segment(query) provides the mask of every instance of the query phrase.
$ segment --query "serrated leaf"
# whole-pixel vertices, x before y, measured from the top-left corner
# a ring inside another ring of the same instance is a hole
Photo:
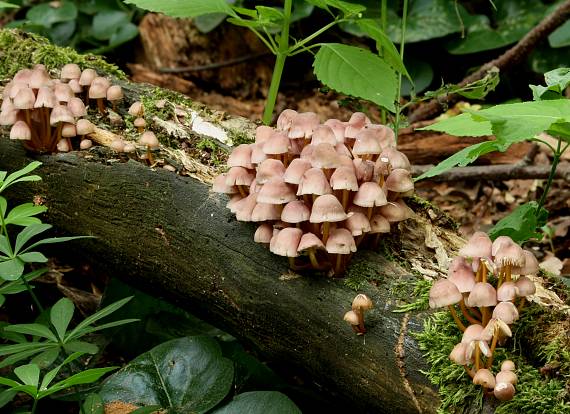
[[[395,110],[394,102],[396,97],[397,83],[396,74],[392,68],[378,56],[364,49],[335,43],[323,44],[317,53],[313,65],[315,74],[322,83],[342,93],[371,101],[391,111]]]
[[[541,239],[542,235],[538,230],[545,222],[549,212],[545,208],[540,208],[537,202],[533,201],[519,206],[510,214],[499,221],[489,232],[489,236],[493,240],[500,236],[508,236],[516,242],[520,244],[532,238]]]
[[[136,358],[121,370],[110,377],[103,383],[100,393],[104,401],[128,401],[139,406],[158,405],[173,412],[205,412],[212,408],[224,398],[230,389],[233,379],[233,363],[221,355],[220,347],[214,339],[205,337],[186,337],[165,342]]]
[[[54,304],[50,312],[50,319],[51,323],[55,329],[58,336],[61,341],[63,341],[65,336],[66,331],[72,318],[74,313],[75,307],[73,303],[70,299],[64,297]]]
[[[172,17],[180,17],[189,18],[212,13],[222,13],[234,17],[238,17],[230,5],[227,4],[226,0],[188,0],[184,1],[176,0],[125,0],[125,3],[132,4],[140,8],[156,12],[161,12]]]

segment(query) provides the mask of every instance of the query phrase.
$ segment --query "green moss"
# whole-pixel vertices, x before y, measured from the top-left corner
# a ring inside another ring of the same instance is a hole
[[[54,46],[49,40],[41,36],[30,33],[7,29],[0,29],[0,77],[7,79],[11,77],[19,70],[23,68],[28,68],[34,64],[44,64],[48,70],[61,68],[65,63],[75,63],[84,68],[90,68],[97,69],[120,79],[126,79],[126,75],[114,65],[108,63],[101,57],[93,55],[87,55],[81,54],[71,48]]]
[[[143,105],[145,113],[145,118],[150,119],[155,116],[164,120],[169,120],[173,118],[174,114],[175,105],[181,105],[185,107],[192,108],[194,102],[190,99],[180,93],[163,89],[157,87],[140,95],[140,99]],[[156,104],[160,102],[160,106]]]
[[[454,221],[453,218],[436,206],[427,200],[414,194],[405,199],[405,200],[409,207],[417,213],[427,217],[433,223],[441,227],[455,231],[459,228],[459,224]]]
[[[200,151],[208,153],[210,156],[210,164],[214,166],[219,167],[227,161],[228,152],[218,144],[215,140],[207,138],[201,138],[196,144],[196,149]]]
[[[497,414],[517,413],[521,412],[536,414],[542,413],[569,414],[570,408],[568,390],[570,386],[570,374],[568,370],[570,363],[566,329],[563,314],[534,305],[526,308],[521,317],[513,326],[513,338],[507,342],[507,347],[496,348],[493,368],[493,372],[498,372],[501,361],[512,358],[517,367],[518,382],[515,397],[511,401],[499,404],[496,409]],[[440,413],[463,413],[469,408],[481,409],[483,400],[481,387],[473,385],[464,368],[451,362],[448,357],[454,345],[460,341],[461,335],[452,318],[448,312],[438,312],[426,320],[423,332],[413,334],[430,365],[430,369],[426,374],[429,380],[439,388],[441,399]],[[552,366],[557,367],[553,377],[543,376],[539,368],[543,366]],[[552,330],[556,332],[552,340]]]
[[[412,282],[408,281],[399,281],[395,283],[392,289],[392,295],[398,297],[407,303],[398,306],[394,313],[401,313],[413,311],[423,311],[429,309],[429,292],[432,285],[432,281],[424,279],[421,276]]]
[[[228,134],[229,137],[234,146],[237,146],[241,144],[249,144],[254,142],[256,140],[251,135],[246,132],[240,131],[235,130]]]
[[[364,260],[359,260],[355,258],[351,263],[347,270],[344,280],[344,284],[351,289],[358,291],[366,284],[371,281],[379,279],[381,272],[381,268],[378,264]]]

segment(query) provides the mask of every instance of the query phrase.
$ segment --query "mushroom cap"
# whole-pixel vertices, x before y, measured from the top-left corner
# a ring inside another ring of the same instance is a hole
[[[76,94],[81,93],[83,90],[83,88],[79,83],[77,79],[71,79],[68,84],[73,93]]]
[[[403,200],[400,199],[394,202],[389,202],[379,208],[379,213],[387,219],[390,223],[395,222],[403,221],[410,217],[410,211],[408,207]]]
[[[509,401],[514,397],[515,391],[513,384],[509,383],[501,382],[496,384],[494,388],[493,393],[496,398],[501,401]]]
[[[518,290],[518,296],[523,297],[524,297],[535,294],[536,292],[536,287],[534,282],[529,278],[525,276],[520,276],[515,283],[515,284]]]
[[[363,294],[359,294],[353,299],[352,306],[352,310],[356,311],[357,310],[367,311],[373,308],[373,303],[372,301],[367,295]]]
[[[511,282],[506,282],[502,283],[500,287],[497,290],[497,299],[502,302],[507,301],[511,301],[515,299],[518,294],[518,289],[513,281],[509,281]]]
[[[80,150],[86,150],[92,147],[93,145],[92,141],[89,139],[82,139],[79,146],[80,148]],[[125,146],[126,148],[126,145]]]
[[[61,105],[57,105],[51,110],[50,121],[50,126],[56,126],[59,122],[70,123],[74,123],[75,121],[73,115],[67,106]]]
[[[360,187],[354,197],[353,202],[356,205],[363,207],[367,207],[382,206],[387,204],[386,196],[383,190],[377,183],[373,182],[364,182]]]
[[[429,297],[429,302],[430,308],[435,308],[447,306],[452,305],[458,303],[463,299],[462,295],[454,284],[449,281],[445,279],[438,279],[432,286],[430,290]]]
[[[252,211],[251,216],[251,221],[256,222],[266,221],[273,220],[279,220],[281,216],[282,212],[282,205],[278,204],[257,203]]]
[[[333,194],[324,194],[326,195],[321,195],[316,198],[312,206],[311,216],[309,221],[312,223],[337,222],[346,220],[348,217],[338,199]],[[344,229],[349,235],[350,233],[348,230]]]
[[[494,253],[494,260],[495,264],[501,266],[505,266],[509,265],[515,267],[521,267],[525,265],[526,259],[522,249],[517,243],[511,242],[513,243],[505,243],[500,246]]]
[[[371,217],[370,222],[371,229],[370,232],[371,234],[382,233],[389,233],[390,231],[390,224],[388,220],[383,216],[380,214],[376,214]]]
[[[123,151],[123,152],[128,153],[133,153],[136,151],[136,147],[132,142],[128,142],[127,144],[126,142]],[[163,168],[164,168],[167,166],[165,165]]]
[[[61,72],[60,78],[63,80],[69,80],[76,79],[76,80],[80,79],[82,73],[80,67],[76,64],[72,63],[68,63],[62,67]]]
[[[484,368],[478,370],[473,379],[474,384],[483,386],[484,388],[491,389],[495,388],[495,378],[491,371]]]
[[[324,122],[324,125],[329,126],[332,130],[338,143],[343,143],[345,138],[345,134],[346,124],[340,120],[331,118]]]
[[[155,134],[151,131],[147,131],[143,132],[139,140],[139,144],[142,145],[146,146],[152,149],[155,149],[159,147],[159,142]]]
[[[309,232],[304,234],[303,235],[299,244],[298,249],[298,253],[301,254],[312,248],[317,249],[326,250],[324,245],[320,239],[313,233]]]
[[[70,123],[64,123],[61,131],[61,135],[62,137],[67,138],[75,137],[77,134],[76,128],[74,124]]]
[[[499,302],[495,307],[492,314],[492,317],[501,320],[507,324],[511,324],[515,322],[519,317],[519,313],[515,305],[511,302]]]
[[[146,126],[146,122],[144,118],[139,118],[141,117],[137,118],[133,121],[133,125],[138,128],[143,128]],[[231,158],[231,153],[230,156]],[[230,166],[229,164],[228,166]]]
[[[370,222],[366,216],[362,213],[354,213],[349,217],[344,224],[346,228],[350,231],[353,236],[359,236],[365,233],[370,232],[371,228]]]
[[[67,106],[71,112],[74,117],[77,118],[87,115],[87,111],[85,106],[83,102],[80,98],[74,97],[73,97],[68,101]]]
[[[362,112],[354,112],[351,116],[348,122],[347,121],[347,126],[345,130],[345,138],[349,138],[354,139],[357,133],[367,125],[371,123],[370,119]]]
[[[107,78],[100,76],[98,76],[94,78],[91,84],[92,85],[100,85],[104,87],[106,91],[111,85],[111,82]]]
[[[39,108],[43,107],[52,108],[58,103],[52,88],[44,86],[39,88],[37,93],[37,97],[34,104],[34,108]]]
[[[255,139],[255,143],[264,143],[269,140],[269,139],[273,134],[275,131],[272,127],[264,125],[263,125],[256,127]]]
[[[393,169],[404,169],[410,171],[411,169],[411,164],[407,156],[403,153],[397,150],[393,147],[389,146],[384,148],[380,154],[379,159],[383,158],[387,158],[390,164]],[[393,135],[393,131],[390,128],[390,130]]]
[[[501,371],[514,371],[516,367],[515,366],[514,362],[511,360],[504,360],[501,365]]]
[[[465,260],[463,256],[457,256],[453,261],[449,269],[448,276],[448,280],[455,284],[461,293],[470,292],[474,287],[476,282],[474,273],[471,267]]]
[[[56,83],[54,86],[53,90],[57,101],[61,103],[64,102],[68,102],[75,96],[74,93],[69,85],[64,83]]]
[[[79,119],[76,124],[77,134],[80,135],[85,135],[94,132],[95,128],[95,127],[89,120],[85,119]]]
[[[523,275],[536,275],[539,270],[539,265],[538,261],[535,256],[531,251],[523,249],[523,253],[525,258],[525,262],[523,266],[513,268],[512,273]]]
[[[257,183],[262,184],[266,183],[272,179],[276,178],[280,178],[284,175],[286,170],[282,162],[278,160],[269,158],[264,160],[259,164],[256,176]]]
[[[276,155],[285,154],[289,152],[290,144],[289,139],[285,133],[281,131],[274,131],[270,138],[267,141],[263,142],[263,146],[262,148],[264,153],[270,155]]]
[[[27,124],[23,121],[16,121],[13,125],[10,131],[10,139],[15,140],[31,140],[31,130]]]
[[[456,344],[450,354],[449,359],[457,364],[462,365],[466,365],[471,362],[471,358],[467,358],[469,344],[461,342]]]
[[[394,132],[391,128],[385,125],[379,124],[369,123],[371,124],[366,124],[364,128],[378,131],[377,132],[377,138],[382,148],[395,148],[397,145]]]
[[[289,131],[290,128],[294,118],[298,115],[297,111],[296,111],[292,109],[284,109],[280,114],[277,119],[276,124],[276,128],[279,130],[285,131]]]
[[[17,109],[13,108],[14,109],[5,109],[1,111],[0,112],[0,125],[7,126],[12,125],[19,120],[18,119],[19,112]]]
[[[233,149],[228,158],[227,165],[229,167],[241,167],[249,169],[253,169],[253,166],[251,162],[252,146],[247,144],[242,144]]]
[[[106,97],[106,92],[107,90],[103,84],[99,83],[92,83],[89,89],[88,95],[90,99],[105,99]]]
[[[259,243],[265,244],[269,244],[273,234],[273,229],[271,225],[267,223],[264,223],[257,227],[255,234],[254,235],[254,242]]]
[[[238,186],[248,186],[253,182],[254,178],[253,174],[246,169],[242,167],[231,167],[227,174],[226,185],[231,186],[235,185]]]
[[[472,307],[493,306],[497,305],[497,294],[495,288],[491,284],[482,282],[478,282],[474,286],[467,299],[467,305]]]
[[[379,154],[383,151],[378,138],[378,130],[372,129],[361,129],[356,135],[356,140],[353,146],[352,152],[356,155],[375,154]]]
[[[503,320],[492,317],[489,321],[481,334],[481,339],[488,342],[492,340],[493,336],[499,333],[506,335],[504,336],[512,337],[512,332],[509,326]]]
[[[214,180],[212,188],[212,191],[218,193],[230,194],[234,194],[238,193],[238,189],[234,186],[230,186],[226,185],[227,173],[223,173],[219,175],[214,179]]]
[[[355,173],[359,182],[367,182],[372,180],[374,173],[374,162],[367,160],[363,160],[359,158],[353,159],[353,164],[355,169]]]
[[[35,94],[31,88],[23,87],[25,88],[20,88],[16,95],[14,96],[13,100],[13,104],[16,109],[34,109],[34,104],[36,100]]]
[[[305,112],[303,113],[298,113],[292,118],[290,127],[288,133],[289,139],[312,138],[313,130],[318,126],[320,122],[317,114],[313,112]]]
[[[470,238],[466,245],[461,248],[459,252],[460,255],[465,257],[476,258],[491,257],[492,253],[492,241],[486,233],[480,231],[476,231]]]
[[[299,245],[303,232],[301,229],[290,227],[281,230],[278,234],[275,241],[271,247],[270,246],[270,251],[277,255],[289,257],[298,257],[297,249]]]
[[[139,101],[135,101],[129,108],[128,113],[133,116],[140,117],[142,117],[144,113],[143,104]]]
[[[305,204],[302,200],[293,200],[285,205],[282,212],[281,216],[281,220],[287,223],[292,223],[294,224],[309,220],[310,216],[310,210]]]
[[[339,166],[333,173],[330,179],[330,184],[333,190],[343,190],[358,191],[359,188],[356,176],[354,172],[354,168],[342,166]]]
[[[252,213],[257,204],[257,193],[252,193],[247,196],[234,204],[233,209],[235,210],[236,218],[239,221],[249,222],[251,219]]]
[[[16,82],[23,82],[28,83],[31,77],[32,73],[32,69],[25,68],[18,71],[14,76],[13,81]]]
[[[122,99],[124,97],[122,89],[119,85],[113,85],[108,88],[106,92],[106,96],[107,100],[112,101],[118,101]]]
[[[285,183],[281,177],[274,177],[265,183],[261,189],[258,194],[258,202],[262,203],[275,204],[283,204],[287,203],[296,199],[295,193],[291,187],[286,183]]]
[[[254,164],[258,165],[268,158],[266,154],[263,151],[263,143],[253,143],[255,144],[251,144],[252,148],[251,159],[251,163]]]
[[[359,317],[356,312],[355,312],[351,310],[351,311],[346,312],[343,318],[343,320],[350,324],[351,325],[355,326],[359,325]]]
[[[311,164],[313,168],[331,169],[339,167],[339,156],[336,151],[333,145],[325,143],[322,143],[317,145],[313,145],[314,148],[310,157]]]
[[[332,229],[326,244],[326,249],[328,253],[337,254],[342,254],[347,255],[351,253],[356,252],[356,245],[353,237],[350,232],[346,229],[342,228]]]
[[[496,374],[496,382],[499,383],[509,383],[513,384],[513,385],[517,383],[518,379],[517,375],[511,370],[503,370]]]
[[[66,139],[60,139],[58,142],[56,147],[59,152],[67,152],[71,149]]]
[[[33,69],[30,78],[29,83],[29,87],[33,89],[38,89],[44,86],[48,86],[51,82],[51,78],[45,69],[41,68],[36,68],[38,69]]]
[[[328,181],[323,171],[319,168],[310,168],[304,172],[297,189],[297,195],[304,195],[313,194],[322,196],[323,195],[332,193],[332,190]]]
[[[338,142],[336,138],[335,134],[333,130],[330,126],[326,125],[319,125],[314,129],[311,141],[311,145],[318,145],[322,143],[332,145],[333,147],[337,145]]]
[[[226,209],[227,207],[234,215],[235,213],[235,205],[244,198],[240,193],[236,193],[231,195],[230,194],[230,199],[226,205]]]
[[[124,151],[125,143],[122,139],[117,137],[118,138],[113,139],[110,145],[110,148],[117,152],[122,152]]]
[[[291,162],[285,171],[283,177],[285,182],[298,185],[302,178],[304,173],[311,168],[311,163],[307,159],[295,158]]]
[[[410,171],[403,169],[393,169],[386,179],[385,185],[387,190],[400,193],[403,193],[414,190],[414,186]]]
[[[462,336],[461,342],[467,344],[472,342],[475,341],[481,340],[481,337],[484,329],[482,325],[478,324],[470,324],[463,333]]]

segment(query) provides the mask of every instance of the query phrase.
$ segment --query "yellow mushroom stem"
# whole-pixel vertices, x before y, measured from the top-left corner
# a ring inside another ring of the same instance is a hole
[[[505,276],[505,280],[506,282],[510,282],[511,281],[511,277],[512,265],[510,263],[505,266],[506,275]]]
[[[342,190],[342,206],[344,211],[346,212],[348,204],[349,198],[349,190],[345,189]]]
[[[480,355],[480,351],[479,342],[476,342],[475,349],[475,369],[476,373],[480,368],[481,366]]]
[[[470,315],[466,306],[463,297],[460,302],[460,306],[462,313],[467,320],[472,324],[479,324],[482,322]]]
[[[97,100],[96,98],[97,104],[98,109],[101,114],[105,114],[106,112],[106,110],[103,98],[98,98]]]
[[[471,378],[474,378],[475,374],[472,369],[471,369],[465,365],[464,364],[464,368],[465,370]]]
[[[480,267],[482,267],[481,280],[484,283],[488,282],[487,281],[487,267],[485,263],[481,260],[480,263]]]
[[[481,312],[482,316],[482,326],[486,326],[490,318],[490,315],[488,307],[482,306],[484,307],[480,307]]]
[[[318,269],[320,265],[319,264],[318,260],[315,253],[315,248],[313,247],[314,248],[310,248],[308,252],[309,254],[309,258],[312,266],[316,269]]]
[[[150,146],[147,145],[147,149],[146,153],[147,157],[147,162],[148,160],[149,165],[153,165],[154,163],[154,159],[151,151]]]
[[[486,368],[489,369],[491,368],[493,361],[494,352],[496,347],[499,335],[499,330],[495,329],[490,349],[490,355],[487,360],[486,364]]]
[[[368,207],[367,210],[367,217],[370,222],[372,215],[374,207],[372,206],[373,207]]]
[[[356,308],[358,309],[353,310],[356,314],[358,318],[359,323],[358,328],[360,333],[362,334],[366,333],[366,329],[364,323],[364,314],[361,308]]]
[[[335,267],[334,269],[335,275],[339,275],[341,274],[342,266],[342,256],[341,254],[337,254],[336,257]]]
[[[243,185],[238,185],[238,187],[237,185],[239,192],[242,197],[246,197],[247,195],[247,194],[246,190],[245,190]]]
[[[329,233],[330,223],[325,221],[323,224],[322,237],[322,241],[324,245],[326,245],[329,235]]]
[[[383,187],[384,185],[384,176],[383,171],[380,171],[379,177],[378,178],[378,182],[377,182],[380,187]]]
[[[453,318],[456,323],[461,331],[463,332],[467,329],[459,318],[457,314],[453,305],[448,305],[448,307]]]

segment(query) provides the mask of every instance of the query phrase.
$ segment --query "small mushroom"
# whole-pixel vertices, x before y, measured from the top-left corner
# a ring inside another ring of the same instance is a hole
[[[373,303],[369,297],[364,294],[358,294],[354,299],[352,303],[352,310],[357,314],[358,318],[359,326],[359,331],[365,334],[366,330],[364,323],[364,313],[373,308]]]
[[[159,142],[157,138],[154,133],[150,131],[147,131],[142,134],[140,139],[138,143],[146,147],[147,151],[146,153],[149,164],[150,165],[154,164],[154,160],[152,154],[151,149],[155,149],[159,148]]]

